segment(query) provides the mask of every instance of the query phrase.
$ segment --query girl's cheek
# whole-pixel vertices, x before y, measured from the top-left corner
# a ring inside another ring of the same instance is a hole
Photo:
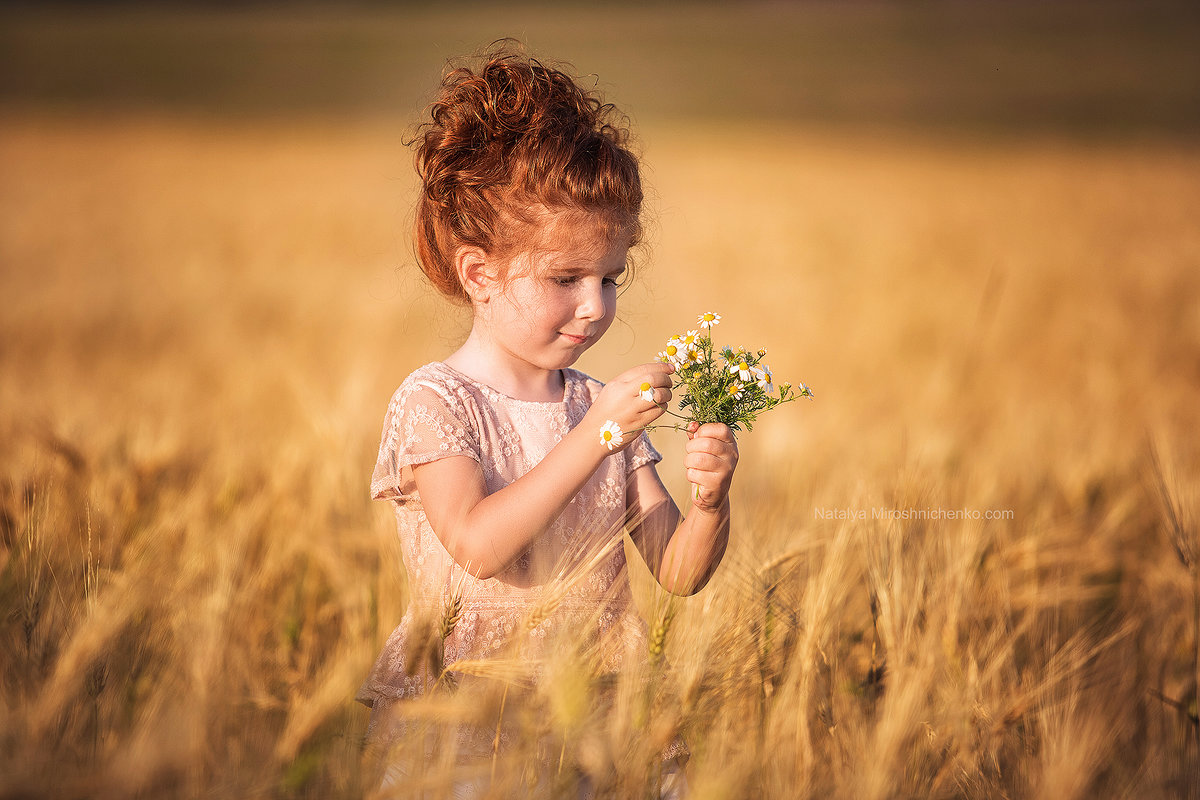
[[[556,283],[552,283],[542,287],[542,289],[533,300],[534,307],[551,308],[566,308],[572,305],[574,301],[573,293],[570,287],[565,287]]]

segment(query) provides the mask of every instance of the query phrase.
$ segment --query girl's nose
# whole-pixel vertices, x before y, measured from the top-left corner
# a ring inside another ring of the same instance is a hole
[[[577,309],[577,317],[589,321],[596,321],[604,317],[604,302],[602,290],[599,286],[585,292]]]

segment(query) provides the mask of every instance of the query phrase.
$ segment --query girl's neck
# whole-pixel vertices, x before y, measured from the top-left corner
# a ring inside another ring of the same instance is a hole
[[[536,402],[558,402],[564,399],[565,379],[561,369],[545,369],[515,357],[498,346],[496,342],[481,333],[478,327],[474,327],[461,348],[443,361],[449,366],[473,379],[513,399]]]

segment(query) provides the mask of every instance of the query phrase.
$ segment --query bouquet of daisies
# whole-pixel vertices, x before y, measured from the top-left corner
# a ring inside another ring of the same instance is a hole
[[[672,427],[683,429],[690,420],[703,424],[711,422],[724,423],[734,430],[751,429],[759,414],[800,397],[813,398],[812,390],[804,383],[783,383],[776,387],[771,368],[763,362],[767,351],[760,349],[753,352],[740,348],[725,347],[717,351],[712,341],[711,330],[722,321],[720,315],[708,311],[698,317],[699,328],[671,337],[657,358],[676,367],[673,393],[678,396],[683,392],[679,404],[681,413],[666,412],[684,421]]]

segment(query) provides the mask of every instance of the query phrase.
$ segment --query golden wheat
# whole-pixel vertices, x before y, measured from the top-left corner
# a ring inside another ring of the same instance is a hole
[[[656,782],[659,756],[678,738],[687,743],[693,797],[977,797],[1178,796],[1193,788],[1198,759],[1196,518],[1200,270],[1200,153],[1193,148],[830,138],[791,129],[663,128],[642,131],[655,198],[654,241],[616,327],[580,367],[602,378],[643,359],[698,307],[726,313],[728,340],[767,343],[779,377],[804,376],[821,399],[780,410],[742,441],[730,554],[707,590],[666,606],[639,563],[630,567],[655,648],[610,677],[566,638],[540,662],[446,664],[464,685],[400,709],[412,735],[390,762],[407,777],[385,792],[362,762],[366,714],[351,697],[406,603],[390,515],[365,497],[384,404],[395,384],[417,365],[448,353],[464,329],[415,278],[405,238],[413,183],[396,128],[21,117],[0,126],[0,608],[0,794],[8,796],[335,796],[442,794],[466,779],[490,782],[498,796],[533,789],[548,796],[586,782],[603,796],[643,796]],[[680,438],[656,434],[667,484],[683,499]],[[906,509],[1010,510],[1008,520],[902,517]],[[484,730],[482,762],[455,737],[464,725]],[[455,624],[454,607],[428,625],[431,642]]]

